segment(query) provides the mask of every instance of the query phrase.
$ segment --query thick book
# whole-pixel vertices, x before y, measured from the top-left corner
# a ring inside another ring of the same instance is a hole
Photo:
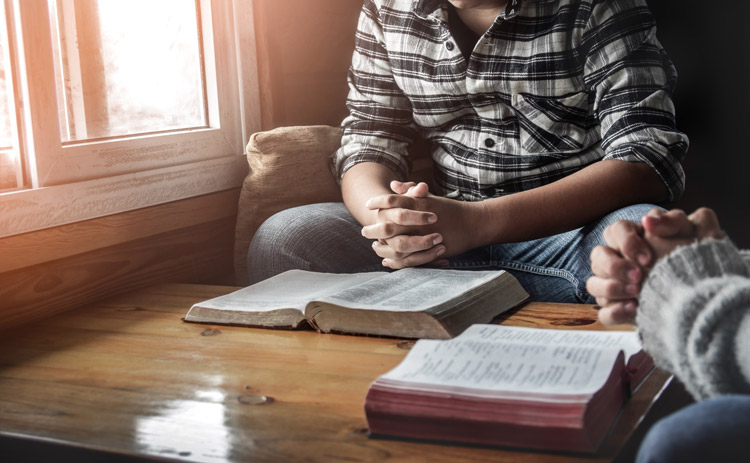
[[[377,379],[371,386],[365,399],[365,409],[370,435],[478,444],[585,453],[595,453],[613,425],[630,392],[642,382],[654,368],[652,359],[642,350],[635,332],[555,330],[478,324],[467,329],[461,335],[449,340],[419,340],[397,367]]]
[[[260,327],[295,329],[306,324],[321,332],[348,333],[413,338],[447,339],[457,335],[474,323],[487,323],[501,313],[526,301],[530,297],[513,276],[505,271],[472,271],[420,268],[409,268],[391,272],[373,272],[349,274],[337,274],[292,270],[231,293],[192,305],[184,321]]]

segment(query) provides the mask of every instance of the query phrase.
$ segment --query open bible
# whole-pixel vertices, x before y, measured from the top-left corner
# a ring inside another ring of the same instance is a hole
[[[635,332],[554,330],[493,325],[474,325],[452,340],[419,340],[403,361],[394,369],[380,377],[370,386],[365,403],[365,410],[371,436],[387,436],[577,452],[595,452],[603,441],[632,389],[638,386],[654,368],[652,360],[641,348]]]
[[[449,338],[455,336],[474,323],[487,323],[499,314],[524,302],[529,296],[513,276],[504,271],[466,271],[420,268],[408,268],[393,272],[376,272],[349,274],[332,274],[292,270],[231,293],[193,305],[185,317],[185,321],[292,329],[307,324],[320,331],[377,335],[412,338]]]

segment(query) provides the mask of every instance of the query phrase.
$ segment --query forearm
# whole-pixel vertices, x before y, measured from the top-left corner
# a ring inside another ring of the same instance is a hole
[[[355,165],[345,172],[341,182],[341,189],[344,202],[351,214],[364,226],[374,224],[377,220],[377,210],[370,210],[365,205],[368,200],[376,196],[393,193],[389,186],[391,181],[397,179],[396,174],[386,166],[376,163],[364,162]]]
[[[555,182],[541,187],[507,196],[484,201],[483,216],[478,228],[483,235],[480,239],[482,244],[490,244],[523,241],[552,235],[583,226],[613,211],[631,204],[663,201],[667,196],[666,187],[651,167],[642,163],[608,160],[598,162]]]

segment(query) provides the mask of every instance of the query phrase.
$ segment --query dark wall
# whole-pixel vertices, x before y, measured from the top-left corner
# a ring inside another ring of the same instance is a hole
[[[747,67],[750,62],[750,34],[746,25],[750,12],[750,1],[710,2],[694,0],[649,0],[649,5],[657,20],[659,38],[677,67],[679,77],[675,98],[679,128],[688,134],[692,143],[684,163],[687,175],[687,188],[685,196],[675,205],[689,211],[703,205],[715,208],[725,229],[739,246],[750,248],[750,216],[746,202],[750,197],[750,144],[750,74]]]
[[[354,47],[354,35],[363,0],[259,0],[254,3],[262,113],[262,125],[264,130],[281,126],[308,125],[324,124],[338,126],[347,114],[345,100],[348,90],[346,78]]]

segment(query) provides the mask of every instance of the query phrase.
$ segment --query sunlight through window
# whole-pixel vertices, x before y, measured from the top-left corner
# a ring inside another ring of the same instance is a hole
[[[49,0],[53,36],[57,89],[62,138],[64,142],[203,127],[207,125],[199,11],[195,2],[187,0],[103,0],[93,1],[71,0]]]

